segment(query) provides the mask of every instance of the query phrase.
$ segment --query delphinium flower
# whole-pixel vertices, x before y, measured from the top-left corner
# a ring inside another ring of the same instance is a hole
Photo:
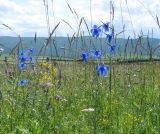
[[[30,62],[28,63],[33,64],[35,63],[34,55],[33,57],[34,52],[33,54],[34,50],[35,49],[29,49],[26,51],[22,50],[20,51],[18,56],[19,60],[19,64],[23,64],[21,63],[26,64],[26,62]]]
[[[109,30],[109,26],[110,22],[104,23],[102,21],[103,25],[102,26],[105,32],[108,32]]]
[[[102,21],[103,25],[102,26],[105,32],[107,42],[110,43],[111,43],[113,37],[113,33],[111,32],[110,34],[110,28],[109,30],[110,27],[109,26],[110,22],[104,23]]]
[[[34,50],[35,49],[31,48],[27,50],[26,53],[29,54],[33,55],[34,54]]]
[[[25,86],[26,82],[27,84],[27,80],[19,80],[18,82],[19,86],[23,86],[21,87]]]
[[[25,55],[25,51],[24,50],[20,50],[18,54],[19,58],[20,56],[24,56]]]
[[[109,44],[110,43],[111,43],[113,35],[112,34],[108,34],[107,33],[106,38]]]
[[[31,68],[33,71],[34,67],[33,68],[34,63],[33,50],[34,49],[29,49],[26,51],[23,50],[19,51],[18,56],[18,67],[22,74],[23,72],[23,71],[27,69],[27,66],[28,62],[31,63]],[[22,80],[24,79],[18,81],[19,86],[24,86],[27,82],[27,80]]]
[[[26,51],[22,50],[20,51],[19,51],[18,55],[18,59],[19,65],[18,65],[20,70],[26,69],[23,67],[25,66],[26,68],[26,62],[25,64],[27,57],[25,56],[25,52]]]
[[[101,30],[97,25],[94,25],[92,29],[91,30],[92,36],[96,38],[99,37]]]
[[[101,64],[97,66],[96,67],[97,75],[102,76],[106,76],[106,75],[109,70],[109,66],[106,66],[102,64]]]
[[[28,58],[27,56],[27,60],[32,64],[36,63],[35,62],[35,60],[33,56],[29,56]]]
[[[87,62],[87,61],[89,57],[89,53],[87,53],[83,51],[82,51],[81,55],[82,53],[82,60],[83,62]]]
[[[18,66],[20,70],[22,70],[26,69],[27,65],[25,63],[21,62],[21,64],[20,62]]]
[[[19,55],[19,63],[25,63],[27,59],[28,58],[24,55]]]
[[[116,46],[113,42],[112,44],[112,40],[114,36],[114,34],[112,33],[105,33],[106,35],[106,39],[109,46],[108,45],[107,49],[110,55],[111,55],[115,52]],[[105,24],[103,24],[103,26],[104,30],[108,32],[109,32],[109,22]]]
[[[100,56],[101,58],[102,52],[101,50],[91,50],[91,52],[93,55],[94,60],[97,60]]]
[[[27,60],[29,61],[31,69],[32,69],[33,72],[34,70],[34,65],[35,61],[34,54],[34,50],[35,49],[32,48],[28,49],[25,53],[28,55]]]
[[[113,44],[109,46],[108,47],[108,51],[111,56],[115,51],[116,47],[116,46],[117,45]]]
[[[116,46],[114,43],[114,34],[113,30],[110,26],[110,22],[105,22],[107,23],[101,22],[104,23],[100,26],[94,25],[92,29],[91,30],[92,36],[96,38],[99,37],[99,36],[101,32],[101,31],[105,34],[106,38],[106,42],[108,46],[109,45],[107,48],[108,51],[110,55],[111,55],[115,52]],[[97,75],[102,76],[106,76],[106,75],[109,70],[109,66],[105,66],[104,64],[99,64],[101,65],[96,66]],[[98,50],[91,50],[91,52],[93,55],[94,60],[96,60],[102,56],[102,51]],[[85,52],[83,55],[83,58],[84,56],[83,61],[87,62],[85,61],[88,61],[86,59],[88,58],[85,58],[86,56]],[[102,26],[102,30],[100,29]],[[110,57],[111,60],[111,56]]]

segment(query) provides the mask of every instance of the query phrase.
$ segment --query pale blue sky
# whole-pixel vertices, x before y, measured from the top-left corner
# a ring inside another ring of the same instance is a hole
[[[45,10],[43,0],[0,0],[0,24],[6,24],[15,30],[19,34],[22,36],[34,36],[35,32],[36,32],[38,36],[47,36],[47,28],[46,23]],[[129,15],[125,0],[117,0],[113,0],[114,4],[115,12],[114,25],[117,33],[122,30],[122,19],[121,14],[120,1],[121,1],[122,8],[123,22],[125,25],[125,37],[129,36],[129,35],[133,37],[133,29],[138,37],[142,29],[145,35],[149,32],[151,32],[153,28],[154,33],[154,37],[159,37],[160,33],[160,29],[159,29],[153,18],[147,11],[151,12],[153,16],[158,15],[160,18],[160,0],[127,0],[128,5],[130,13],[130,17]],[[84,17],[90,29],[91,29],[90,5],[90,4],[90,0],[48,0],[49,2],[50,26],[52,30],[59,21],[61,23],[56,31],[56,36],[68,36],[66,35],[72,36],[77,30],[78,24],[81,17]],[[91,0],[92,14],[92,24],[101,25],[101,21],[105,22],[110,21],[110,16],[109,7],[110,0]],[[0,25],[0,36],[17,36],[5,27]],[[79,16],[78,20],[70,11],[67,5],[67,1],[69,3],[72,9],[74,8]],[[82,30],[86,36],[88,34],[86,29],[84,25],[82,25]],[[71,25],[73,29],[72,29],[66,24],[62,20],[62,19],[66,21]],[[53,1],[53,5],[52,7],[51,1]],[[52,15],[54,10],[54,16]],[[132,19],[132,24],[131,22]]]

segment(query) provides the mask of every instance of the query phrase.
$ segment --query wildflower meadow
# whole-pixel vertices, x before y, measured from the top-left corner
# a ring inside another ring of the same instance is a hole
[[[67,38],[68,42],[65,42],[68,48],[60,46],[60,49],[58,49],[56,33],[61,22],[65,23],[68,27],[72,27],[67,21],[63,20],[55,25],[53,29],[50,29],[49,17],[48,0],[43,0],[46,13],[46,22],[48,34],[42,47],[38,50],[38,38],[35,33],[32,41],[33,45],[24,45],[22,36],[17,36],[18,42],[13,49],[11,47],[9,53],[5,55],[6,47],[0,43],[0,72],[0,134],[113,134],[160,134],[160,60],[153,54],[160,48],[152,46],[149,35],[145,39],[143,36],[139,37],[135,37],[135,42],[129,37],[122,43],[124,47],[123,53],[118,40],[118,36],[125,33],[124,26],[118,33],[114,25],[114,2],[110,0],[110,15],[105,21],[97,20],[98,23],[91,22],[91,27],[86,21],[84,17],[80,17],[68,2],[66,4],[71,14],[76,18],[77,28],[73,36]],[[143,39],[148,41],[147,49],[143,45]],[[15,31],[7,25],[2,25],[8,30]],[[65,50],[61,57],[58,54],[61,49]],[[159,21],[157,16],[155,24],[159,27]],[[129,42],[134,45],[129,50]],[[142,54],[141,50],[146,50],[147,54]],[[84,26],[87,33],[87,38],[83,30]],[[67,58],[71,55],[73,58]],[[78,44],[82,45],[79,48]]]

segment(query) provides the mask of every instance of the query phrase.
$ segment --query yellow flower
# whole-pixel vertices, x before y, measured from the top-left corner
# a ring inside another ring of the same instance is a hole
[[[47,62],[42,62],[41,66],[43,67],[41,68],[45,68],[49,65],[48,64]]]
[[[47,83],[53,82],[52,83],[56,85],[57,85],[59,81],[58,82],[57,76],[58,78],[58,69],[57,68],[53,68],[53,65],[47,62],[42,62],[41,65],[41,70],[42,68],[41,73],[40,83],[44,83],[42,84]]]
[[[42,78],[40,80],[41,83],[46,83],[51,81],[51,78],[49,72],[45,72],[43,73],[42,74]]]
[[[58,70],[59,69],[55,68],[52,70],[53,76],[55,76],[56,78],[58,71]]]
[[[51,70],[52,68],[52,64],[48,64],[48,69]]]

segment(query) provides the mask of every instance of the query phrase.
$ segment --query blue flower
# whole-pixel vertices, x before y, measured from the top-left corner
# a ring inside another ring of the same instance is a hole
[[[24,63],[19,63],[18,67],[19,67],[20,70],[22,70],[26,69],[27,65]]]
[[[108,66],[104,66],[103,64],[98,65],[100,66],[96,66],[97,74],[97,75],[102,76],[106,76],[107,72],[109,71],[109,67]]]
[[[93,55],[94,60],[98,59],[102,54],[102,51],[98,50],[91,50],[91,52]]]
[[[109,43],[111,43],[113,35],[111,34],[107,34],[106,38]]]
[[[26,54],[30,55],[28,54],[34,54],[34,49],[32,47],[30,50],[29,48],[26,52]]]
[[[27,80],[19,80],[18,82],[19,86],[24,86],[27,82]]]
[[[94,24],[93,29],[91,29],[92,36],[96,38],[100,36],[99,35],[101,31],[101,30],[96,24],[95,26]]]
[[[105,32],[108,32],[109,30],[109,23],[111,22],[106,22],[108,23],[103,23],[103,25],[102,25]]]
[[[19,61],[20,63],[24,63],[26,60],[28,58],[23,55],[22,55],[20,56],[19,57]]]
[[[83,62],[87,62],[88,57],[89,59],[89,54],[83,51],[82,52],[82,60]]]
[[[108,51],[110,54],[111,55],[115,52],[116,46],[117,45],[113,44],[112,45],[108,47]]]
[[[20,50],[22,51],[19,51],[18,55],[20,56],[24,56],[25,55],[25,51],[24,50]]]
[[[27,60],[31,61],[29,62],[31,63],[35,63],[35,58],[31,56],[30,56],[26,58],[28,59]]]

